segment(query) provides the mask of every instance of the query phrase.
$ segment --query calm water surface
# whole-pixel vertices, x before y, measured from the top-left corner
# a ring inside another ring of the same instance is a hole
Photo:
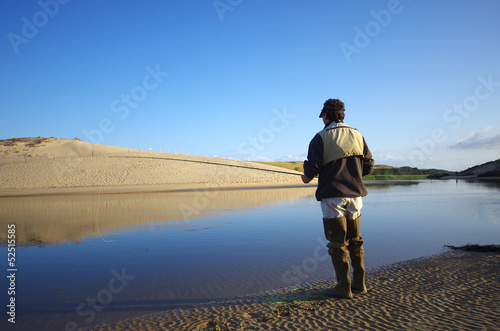
[[[326,251],[319,204],[314,197],[314,188],[289,188],[285,189],[114,195],[92,196],[62,196],[0,199],[0,237],[6,258],[7,224],[15,223],[18,243],[16,259],[18,271],[16,277],[17,329],[62,329],[66,326],[87,326],[120,318],[208,301],[249,294],[326,279],[333,277],[333,268]],[[423,181],[410,185],[393,185],[369,186],[369,194],[364,200],[361,229],[365,241],[366,267],[373,268],[405,260],[444,252],[444,244],[461,245],[468,243],[497,244],[500,232],[500,184],[496,182]],[[2,289],[1,305],[7,304],[8,297]],[[9,288],[5,276],[0,282],[1,289]],[[3,317],[0,326],[7,321]]]

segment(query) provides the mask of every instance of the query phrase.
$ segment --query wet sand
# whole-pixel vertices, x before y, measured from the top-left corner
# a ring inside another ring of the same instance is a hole
[[[93,327],[91,330],[330,330],[334,329],[373,330],[500,330],[500,253],[454,252],[448,253],[398,263],[371,271],[367,274],[367,283],[370,289],[369,294],[356,294],[353,300],[332,299],[324,296],[320,290],[334,284],[330,281],[323,281],[308,285],[298,289],[281,290],[253,297],[237,298],[233,300],[191,307],[136,317],[110,324]]]

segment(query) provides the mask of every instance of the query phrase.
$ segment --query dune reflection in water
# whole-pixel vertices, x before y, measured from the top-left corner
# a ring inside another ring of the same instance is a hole
[[[2,211],[0,218],[0,240],[4,241],[7,236],[6,232],[7,224],[16,223],[17,230],[16,237],[18,246],[35,246],[56,245],[67,242],[80,242],[86,238],[100,236],[104,238],[110,234],[147,223],[161,222],[164,229],[171,227],[175,229],[192,227],[192,223],[204,217],[231,213],[238,209],[270,204],[313,194],[314,188],[298,188],[294,189],[260,189],[222,190],[158,193],[89,195],[44,196],[0,199],[0,207]]]

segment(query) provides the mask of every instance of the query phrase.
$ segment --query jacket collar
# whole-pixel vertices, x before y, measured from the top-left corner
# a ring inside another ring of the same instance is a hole
[[[324,128],[324,130],[335,129],[333,128],[340,127],[347,127],[349,126],[343,123],[338,123],[334,121],[330,121]]]
[[[333,120],[329,122],[325,125],[324,129],[326,129],[333,123],[335,123]]]

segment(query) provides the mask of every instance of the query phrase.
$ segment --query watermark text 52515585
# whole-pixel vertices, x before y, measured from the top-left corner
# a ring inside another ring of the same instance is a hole
[[[11,323],[15,323],[16,313],[16,304],[15,300],[16,288],[16,274],[17,270],[16,265],[16,233],[15,224],[8,224],[8,238],[7,269],[7,279],[9,280],[8,285],[7,293],[9,297],[7,308],[8,321]]]

